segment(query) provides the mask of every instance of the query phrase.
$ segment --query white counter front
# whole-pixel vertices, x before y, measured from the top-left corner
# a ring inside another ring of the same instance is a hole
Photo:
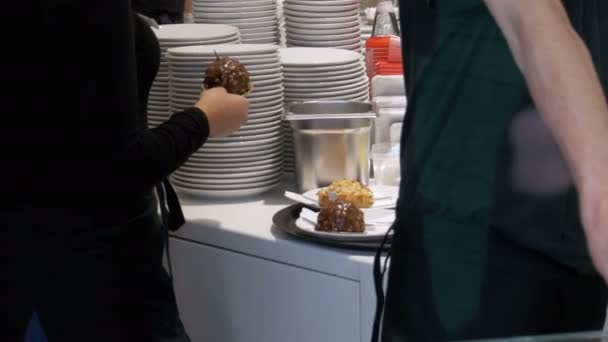
[[[292,190],[286,184],[269,193],[240,201],[206,201],[182,197],[181,202],[188,223],[171,238],[170,248],[175,287],[182,318],[193,342],[340,342],[369,341],[376,301],[372,273],[373,253],[334,248],[317,245],[288,236],[272,224],[272,217],[278,211],[293,203],[282,196],[283,190]]]

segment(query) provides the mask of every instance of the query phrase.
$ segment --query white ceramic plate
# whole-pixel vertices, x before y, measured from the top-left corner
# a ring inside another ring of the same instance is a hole
[[[321,237],[337,241],[350,241],[352,242],[357,241],[361,242],[366,241],[377,241],[382,240],[390,228],[391,224],[388,223],[375,225],[367,225],[366,223],[365,231],[361,233],[335,232],[324,232],[315,230],[316,220],[312,223],[314,217],[308,209],[304,208],[302,211],[301,215],[295,222],[296,226],[301,229],[307,234]],[[311,216],[311,219],[304,218],[303,216]],[[364,221],[366,216],[364,210]]]
[[[286,38],[289,40],[315,41],[339,41],[352,40],[356,38],[360,40],[360,32],[354,32],[342,34],[319,35],[319,34],[315,35],[307,34],[298,34],[288,31]]]
[[[323,41],[302,40],[289,38],[288,37],[287,42],[288,46],[316,47],[337,47],[341,48],[345,46],[349,46],[357,44],[360,46],[360,39],[358,38],[347,40]]]
[[[196,18],[206,19],[244,19],[264,17],[269,17],[277,14],[275,9],[271,9],[269,10],[253,11],[245,12],[230,10],[232,11],[210,12],[207,11],[203,12],[196,12],[195,15]]]
[[[262,26],[269,26],[276,25],[278,20],[276,15],[267,16],[259,17],[251,17],[231,19],[229,18],[203,18],[199,17],[197,13],[194,14],[195,21],[199,21],[212,24],[223,23],[228,25],[240,27],[241,24],[246,24],[250,26],[254,24],[262,24]]]
[[[184,178],[181,180],[193,183],[213,183],[217,182],[224,183],[239,183],[263,180],[274,177],[279,171],[283,164],[277,164],[272,168],[268,168],[258,171],[244,172],[226,173],[214,171],[207,173],[205,173],[199,170],[192,172],[185,171],[180,168],[172,174],[177,178]]]
[[[281,63],[286,67],[297,67],[302,68],[307,67],[321,67],[338,65],[339,66],[343,66],[353,64],[360,63],[361,59],[361,55],[354,52],[331,48],[318,48],[294,47],[292,48],[281,48],[279,52]]]
[[[227,189],[211,190],[213,189],[197,189],[181,188],[179,182],[175,182],[176,187],[181,193],[192,196],[197,197],[213,199],[229,199],[256,196],[267,192],[277,187],[280,183],[280,181],[275,182],[269,182],[268,185],[259,186],[247,188]]]
[[[290,23],[292,22],[304,24],[330,23],[332,24],[345,23],[349,23],[352,25],[356,24],[359,25],[360,21],[358,14],[351,15],[338,17],[313,17],[311,16],[307,17],[297,16],[285,14],[286,23]]]
[[[255,19],[236,22],[232,19],[230,25],[237,27],[240,29],[259,28],[263,28],[274,27],[278,25],[278,21],[276,17],[271,17],[264,20]],[[220,20],[217,22],[227,22],[224,20]],[[211,22],[208,19],[204,21]]]
[[[220,55],[229,55],[233,56],[248,55],[264,55],[277,53],[279,46],[269,44],[265,45],[243,44],[233,44],[229,45],[219,45],[197,46],[191,46],[169,49],[168,54],[176,56],[210,56],[215,57],[216,53]]]
[[[283,74],[298,73],[306,73],[310,75],[314,75],[320,72],[348,72],[350,73],[355,72],[359,72],[364,69],[363,61],[359,61],[355,62],[342,65],[328,66],[302,67],[283,66]]]
[[[239,29],[239,30],[241,34],[264,33],[272,32],[273,33],[277,32],[279,29],[278,24],[277,26],[273,26],[256,28],[247,28]]]
[[[185,172],[189,172],[216,173],[223,173],[227,174],[246,173],[252,172],[263,171],[269,169],[275,169],[283,166],[283,158],[282,158],[269,161],[265,164],[254,166],[246,166],[224,167],[216,167],[215,165],[208,163],[196,164],[198,163],[187,163],[179,169]]]
[[[310,36],[325,35],[346,34],[350,33],[360,35],[359,28],[356,26],[344,28],[320,29],[315,26],[311,25],[309,28],[305,28],[287,27],[286,32],[290,35],[303,35]]]
[[[233,36],[225,38],[208,40],[198,41],[164,42],[158,42],[162,52],[166,52],[167,49],[175,47],[186,46],[205,45],[218,44],[234,44],[240,42],[240,35],[237,34]]]
[[[268,133],[259,134],[245,135],[235,133],[229,136],[220,138],[209,138],[205,144],[206,146],[211,147],[220,147],[225,144],[246,143],[261,141],[272,138],[279,137],[282,133],[280,129],[276,129]]]
[[[367,90],[369,86],[367,82],[362,82],[358,84],[353,84],[352,86],[340,87],[329,89],[301,89],[285,90],[285,98],[295,98],[303,96],[308,97],[313,97],[320,96],[318,97],[329,96],[337,96],[358,93],[362,91]]]
[[[210,146],[209,144],[205,144],[200,150],[200,154],[216,154],[237,153],[246,152],[263,151],[271,149],[282,143],[282,137],[281,136],[257,142],[230,143],[215,145]]]
[[[284,84],[293,83],[310,83],[333,82],[343,81],[355,79],[362,77],[367,76],[364,70],[361,69],[359,72],[352,73],[348,71],[341,74],[337,73],[338,74],[326,73],[324,72],[317,75],[312,75],[304,73],[300,73],[284,74]]]
[[[330,13],[350,13],[357,10],[360,6],[358,3],[342,5],[325,4],[321,6],[316,5],[312,5],[294,4],[290,2],[284,2],[284,9],[288,11],[298,12],[313,13],[321,13],[325,14]]]
[[[182,183],[190,185],[195,187],[199,186],[207,188],[212,187],[217,187],[219,188],[223,185],[243,185],[248,186],[247,184],[262,182],[269,182],[280,178],[280,174],[281,168],[279,168],[272,173],[265,175],[261,176],[244,178],[242,177],[232,178],[196,179],[189,176],[184,176],[177,173],[180,171],[176,171],[171,177],[172,179],[180,181]]]
[[[326,23],[318,22],[313,25],[309,22],[300,22],[291,20],[286,22],[286,29],[289,30],[293,28],[302,29],[310,29],[310,30],[314,29],[325,30],[342,29],[346,29],[346,28],[355,30],[359,29],[360,25],[358,21],[352,20],[344,22],[332,22],[330,21]]]
[[[283,11],[284,11],[285,16],[293,17],[318,18],[337,18],[357,16],[360,14],[357,7],[353,9],[344,11],[331,12],[327,11],[321,12],[317,12],[298,10],[294,10],[284,7]]]
[[[316,82],[284,82],[285,88],[293,90],[296,89],[334,89],[338,87],[346,86],[356,84],[363,82],[368,82],[368,79],[366,75],[363,75],[349,79],[338,81]]]
[[[193,12],[198,13],[224,13],[228,12],[233,13],[245,13],[249,12],[270,11],[275,11],[277,6],[271,2],[272,3],[261,5],[248,4],[244,6],[227,6],[223,7],[219,6],[207,6],[193,5]]]
[[[214,55],[193,55],[187,56],[179,55],[169,55],[168,59],[172,65],[181,65],[202,64],[207,63],[216,59],[215,53]],[[268,59],[275,60],[279,60],[280,56],[278,50],[274,52],[258,54],[254,54],[246,55],[236,53],[222,54],[226,56],[233,58],[237,58],[244,63],[259,63],[260,61],[264,62]]]
[[[174,24],[170,25],[161,25],[158,29],[152,28],[159,41],[202,41],[220,39],[238,35],[238,28],[232,26],[220,24],[213,25],[207,24]]]
[[[368,185],[374,196],[375,202],[372,208],[394,208],[399,194],[399,186],[374,185]],[[322,188],[310,190],[302,194],[306,198],[317,202],[317,194]]]
[[[287,87],[285,91],[286,96],[288,95],[306,94],[323,92],[328,93],[332,93],[353,90],[358,90],[364,86],[369,86],[368,78],[362,78],[357,80],[354,80],[350,83],[343,85],[330,86],[316,87],[304,87],[306,88],[298,87]]]
[[[324,1],[318,0],[285,0],[284,3],[287,4],[299,5],[318,6],[328,5],[329,6],[355,5],[359,5],[359,1],[355,0],[322,0]]]
[[[222,160],[218,159],[201,158],[195,159],[190,158],[184,165],[190,167],[198,167],[214,169],[217,168],[230,168],[235,169],[265,166],[269,163],[277,163],[283,161],[283,150],[278,150],[259,158],[246,161],[239,159]]]
[[[229,164],[264,161],[280,153],[283,153],[283,147],[280,145],[275,145],[273,148],[265,150],[258,151],[254,153],[237,153],[215,154],[195,154],[191,156],[189,160],[196,162],[205,162],[217,164]]]
[[[210,0],[194,0],[193,3],[193,7],[213,7],[217,8],[218,7],[222,8],[235,7],[252,6],[250,7],[258,6],[273,5],[277,2],[273,0],[257,1],[253,1],[231,0],[218,0],[214,1]]]

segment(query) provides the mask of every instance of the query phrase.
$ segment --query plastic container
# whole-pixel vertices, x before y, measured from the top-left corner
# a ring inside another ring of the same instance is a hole
[[[371,155],[371,159],[373,170],[373,176],[376,184],[381,185],[390,185],[399,186],[401,176],[400,167],[400,143],[377,143],[372,146]]]

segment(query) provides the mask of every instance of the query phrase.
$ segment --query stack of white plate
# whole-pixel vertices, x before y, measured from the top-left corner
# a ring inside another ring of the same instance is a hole
[[[368,79],[360,53],[356,52],[332,48],[307,48],[296,47],[279,49],[283,68],[286,107],[292,102],[305,101],[350,100],[357,101],[365,101],[369,100],[368,85]],[[284,124],[285,144],[285,172],[290,173],[294,172],[295,168],[293,150],[293,141],[290,128],[285,120]]]
[[[280,41],[279,26],[279,22],[277,12],[277,4],[276,0],[253,0],[249,1],[239,0],[193,0],[193,13],[195,22],[200,23],[226,24],[235,26],[240,29],[242,42],[252,44],[276,44]]]
[[[361,51],[361,39],[359,5],[359,0],[285,0],[283,8],[286,27],[286,46],[315,47],[331,47],[357,51]]]
[[[173,25],[164,25],[154,30],[159,42],[162,53],[159,71],[150,91],[148,106],[148,122],[151,127],[157,126],[168,119],[170,114],[169,99],[169,73],[167,60],[165,55],[168,48],[183,46],[217,44],[235,44],[240,42],[238,28],[232,26],[224,25],[192,24],[177,24]]]
[[[203,74],[209,64],[216,58],[216,54],[236,59],[245,65],[250,74],[255,89],[248,95],[250,106],[248,121],[236,133],[224,138],[211,138],[179,169],[171,177],[173,184],[183,192],[193,195],[214,198],[232,198],[260,194],[273,188],[279,184],[282,176],[283,158],[282,146],[283,142],[281,119],[284,108],[284,102],[282,69],[277,45],[263,44],[197,46],[168,49],[168,56],[170,75],[171,109],[177,111],[190,107],[197,99],[202,86]]]

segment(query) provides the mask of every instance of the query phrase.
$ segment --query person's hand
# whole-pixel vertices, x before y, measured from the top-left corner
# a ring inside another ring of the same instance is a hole
[[[595,266],[608,285],[608,185],[605,178],[602,184],[589,185],[588,189],[583,189],[581,196],[581,213],[590,253]]]
[[[208,119],[210,128],[210,137],[224,137],[238,130],[246,121],[248,117],[249,101],[243,96],[230,94],[222,87],[217,87],[204,90],[195,106],[203,111],[206,115]]]

